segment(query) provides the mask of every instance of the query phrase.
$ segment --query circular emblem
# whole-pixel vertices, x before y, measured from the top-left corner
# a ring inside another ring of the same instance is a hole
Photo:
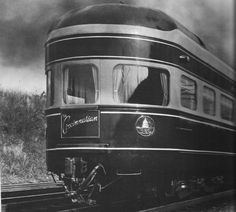
[[[155,123],[153,119],[151,117],[147,116],[142,116],[138,118],[135,125],[136,129],[139,135],[140,134],[142,136],[150,136],[154,134],[155,130]]]

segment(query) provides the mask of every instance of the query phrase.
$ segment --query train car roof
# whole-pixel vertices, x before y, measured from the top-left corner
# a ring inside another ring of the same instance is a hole
[[[200,45],[205,47],[204,43],[202,42],[200,38],[191,32],[182,25],[169,16],[163,12],[159,10],[154,10],[149,8],[141,7],[125,4],[117,4],[112,3],[108,4],[100,4],[84,7],[86,8],[78,8],[71,11],[67,13],[58,20],[50,29],[49,33],[56,29],[77,25],[90,24],[119,24],[141,26],[152,28],[164,31],[170,31],[175,29],[179,29],[181,31]]]
[[[192,52],[200,57],[203,61],[210,62],[212,66],[231,79],[235,81],[235,72],[233,69],[218,58],[215,55],[208,51],[205,45],[199,37],[190,31],[177,21],[169,16],[163,12],[159,10],[155,10],[148,8],[125,4],[108,3],[106,4],[101,4],[93,5],[82,8],[77,8],[68,12],[57,21],[53,24],[49,31],[49,35],[54,32],[63,28],[72,27],[78,25],[94,25],[99,24],[104,25],[109,24],[111,25],[138,26],[146,28],[155,29],[163,33],[167,32],[171,36],[172,32],[176,31],[176,30],[180,32],[180,34],[175,32],[174,40],[179,44],[190,49],[190,46]],[[200,48],[196,47],[199,46]]]

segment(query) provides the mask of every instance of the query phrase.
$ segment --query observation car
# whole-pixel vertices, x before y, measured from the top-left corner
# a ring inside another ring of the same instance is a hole
[[[235,123],[235,71],[208,51],[201,39],[189,31],[178,22],[161,11],[124,4],[99,4],[80,9],[75,9],[62,16],[50,29],[46,45],[47,106],[46,110],[47,126],[46,134],[47,144],[47,164],[48,170],[57,175],[64,181],[67,190],[73,201],[83,201],[90,202],[94,191],[102,192],[117,187],[116,191],[120,189],[122,179],[130,179],[126,181],[140,186],[133,186],[145,192],[157,193],[157,197],[182,193],[190,188],[204,187],[207,183],[217,185],[224,183],[232,182],[234,178],[235,150],[234,142],[236,128]]]

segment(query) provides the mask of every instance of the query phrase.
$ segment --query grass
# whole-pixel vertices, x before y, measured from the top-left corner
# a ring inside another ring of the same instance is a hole
[[[11,91],[6,91],[0,90],[0,131],[1,175],[1,184],[20,183],[30,183],[47,182],[52,181],[51,177],[47,173],[46,167],[45,140],[45,124],[44,111],[46,99],[44,95],[30,95],[19,92]]]

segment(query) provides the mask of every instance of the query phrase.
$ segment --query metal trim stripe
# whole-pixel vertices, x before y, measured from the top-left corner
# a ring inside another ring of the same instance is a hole
[[[220,155],[236,156],[236,153],[230,152],[215,151],[201,150],[197,150],[172,148],[144,148],[126,147],[64,147],[62,148],[52,148],[45,150],[48,151],[55,151],[74,150],[96,150],[115,151],[119,151],[123,150],[128,151],[169,151],[183,153],[190,153],[201,154]]]
[[[56,113],[52,114],[46,115],[46,119],[48,117],[56,116],[60,116],[62,114],[60,113]]]
[[[185,50],[181,48],[176,45],[162,41],[153,39],[142,38],[140,37],[124,36],[118,36],[102,35],[95,35],[97,36],[92,35],[90,36],[84,36],[72,37],[61,39],[51,42],[50,42],[45,46],[49,46],[55,43],[61,42],[63,41],[72,40],[92,38],[112,38],[123,39],[140,40],[150,42],[159,43],[174,47],[179,49],[183,51],[187,54],[189,53]]]
[[[149,58],[136,57],[124,56],[117,56],[101,55],[91,55],[87,56],[80,56],[68,57],[60,59],[54,60],[46,64],[47,65],[54,64],[52,63],[67,61],[69,59],[73,60],[78,59],[90,59],[105,58],[118,59],[122,59],[122,60],[126,59],[137,60],[141,60],[149,62],[156,62],[174,66],[178,67],[187,71],[186,69],[181,66],[177,65],[173,63],[168,62],[160,60],[153,59]],[[189,73],[191,73],[190,71]]]
[[[219,128],[224,129],[231,131],[236,132],[236,130],[230,128],[224,127],[214,124],[208,123],[201,121],[199,121],[192,119],[181,116],[168,114],[156,113],[140,112],[134,112],[118,111],[101,111],[102,114],[130,114],[145,115],[162,116],[170,117],[179,118],[190,121],[203,124]]]

